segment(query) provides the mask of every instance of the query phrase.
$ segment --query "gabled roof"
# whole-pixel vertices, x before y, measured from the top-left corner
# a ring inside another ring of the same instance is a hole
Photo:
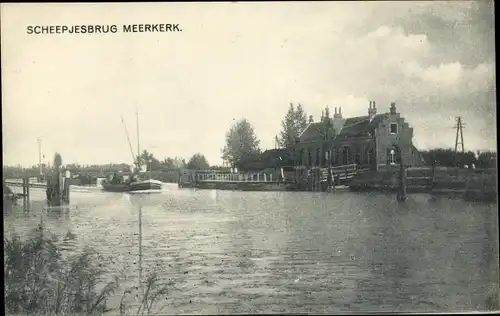
[[[347,137],[351,137],[368,136],[369,134],[373,134],[374,131],[379,125],[389,114],[386,113],[375,115],[371,121],[369,116],[361,116],[344,119],[330,119],[335,135],[342,138]],[[317,122],[313,123],[310,123],[299,137],[301,142],[322,139],[324,139],[325,130],[323,122]]]
[[[380,114],[374,116],[371,121],[368,116],[357,117],[353,118],[347,119],[346,123],[344,127],[339,135],[341,137],[350,137],[367,136],[373,133],[379,125],[389,114]]]
[[[318,137],[323,135],[324,132],[323,123],[319,122],[314,122],[316,123],[310,123],[306,128],[301,134],[299,137],[300,141],[307,141],[318,138]]]
[[[315,122],[309,124],[299,137],[301,142],[315,140],[324,138],[326,130],[325,129],[325,122]],[[330,117],[330,122],[334,131],[337,136],[341,131],[347,119],[331,119]],[[334,135],[329,135],[332,136]]]

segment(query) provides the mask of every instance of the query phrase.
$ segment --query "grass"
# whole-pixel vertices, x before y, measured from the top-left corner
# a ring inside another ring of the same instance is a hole
[[[107,278],[101,256],[90,248],[86,248],[83,252],[66,258],[62,254],[56,238],[39,226],[31,237],[23,241],[18,235],[11,238],[4,238],[4,269],[5,309],[8,314],[37,315],[99,315],[111,311],[115,314],[126,315],[131,315],[128,299],[135,290],[140,303],[134,314],[141,315],[150,313],[157,303],[166,298],[169,286],[161,284],[157,274],[153,272],[148,274],[143,289],[129,288],[124,290],[118,310],[114,311],[107,307],[108,299],[116,293],[120,286],[119,277]]]

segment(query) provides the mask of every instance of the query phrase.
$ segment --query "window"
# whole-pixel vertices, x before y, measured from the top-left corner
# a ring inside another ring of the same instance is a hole
[[[392,148],[388,148],[387,151],[387,164],[392,165],[401,163],[400,162],[400,158],[401,160],[399,148],[396,146],[392,146]]]
[[[396,151],[394,149],[390,149],[389,152],[389,157],[390,155],[389,162],[391,165],[395,164],[396,160],[395,158],[396,154]]]
[[[397,134],[398,130],[398,124],[396,123],[391,123],[390,128],[390,133],[393,134]]]
[[[351,152],[350,148],[346,146],[343,149],[343,159],[342,164],[345,165],[350,164],[352,159]]]

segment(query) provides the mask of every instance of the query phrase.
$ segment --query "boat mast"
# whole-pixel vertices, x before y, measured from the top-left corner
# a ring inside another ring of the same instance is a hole
[[[135,157],[133,151],[130,139],[129,134],[124,121],[123,116],[122,114],[122,123],[123,123],[126,134],[127,139],[129,144],[129,146],[133,160],[135,161]]]
[[[138,168],[140,168],[140,154],[141,154],[140,150],[140,146],[139,129],[139,125],[138,110],[136,106],[136,120],[137,138],[137,160]]]

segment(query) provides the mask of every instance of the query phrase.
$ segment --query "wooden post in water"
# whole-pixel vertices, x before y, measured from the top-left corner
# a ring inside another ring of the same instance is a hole
[[[432,180],[431,185],[431,190],[433,190],[436,182],[436,162],[437,161],[433,160],[432,165],[432,169],[431,182]]]
[[[71,175],[70,171],[66,171],[65,174],[65,176],[63,182],[63,196],[62,196],[64,205],[68,205],[70,202],[70,191],[71,179]]]
[[[70,199],[70,174],[63,176],[62,172],[58,171],[53,173],[47,177],[47,187],[46,192],[47,204],[50,206],[61,206],[69,203]]]
[[[307,175],[307,189],[310,191],[312,191],[312,169],[309,169],[306,171]]]
[[[321,169],[319,166],[316,170],[316,191],[321,191]]]
[[[334,191],[335,189],[335,184],[333,180],[334,176],[333,175],[331,166],[329,166],[328,170],[327,187],[330,191]]]
[[[473,168],[469,166],[467,174],[465,181],[463,195],[464,198],[468,196],[467,195],[471,187],[471,184],[473,176]]]
[[[24,177],[22,180],[23,196],[23,210],[25,211],[29,211],[30,207],[30,196],[29,179],[28,177]]]
[[[407,200],[407,192],[406,173],[406,169],[403,163],[401,162],[400,166],[399,179],[399,187],[397,196],[397,200],[402,202]]]

